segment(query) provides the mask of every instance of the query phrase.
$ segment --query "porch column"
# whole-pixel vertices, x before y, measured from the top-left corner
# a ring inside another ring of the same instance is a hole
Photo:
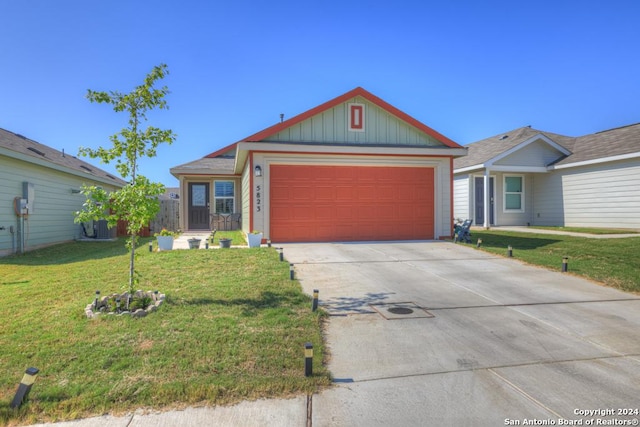
[[[490,229],[490,208],[491,210],[490,201],[490,172],[488,168],[486,168],[484,174],[483,180],[484,188],[483,196],[484,198],[483,204],[484,214],[484,223],[483,225],[485,229]]]
[[[188,200],[188,191],[187,184],[183,175],[179,175],[179,224],[180,230],[187,230],[186,225],[185,218],[188,218],[187,206]],[[176,230],[170,230],[173,231],[178,231]]]

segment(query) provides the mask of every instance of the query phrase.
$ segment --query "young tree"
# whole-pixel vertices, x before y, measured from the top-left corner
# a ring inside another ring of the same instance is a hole
[[[143,83],[127,94],[116,92],[100,92],[89,90],[86,96],[91,102],[112,104],[114,112],[125,112],[129,115],[128,126],[110,137],[112,146],[108,148],[99,147],[98,149],[80,148],[80,155],[100,159],[104,164],[116,160],[116,169],[129,184],[114,192],[108,192],[98,186],[84,186],[82,190],[86,200],[81,211],[76,212],[75,222],[85,222],[91,220],[106,219],[110,227],[117,226],[118,220],[126,220],[129,237],[126,244],[130,252],[129,283],[129,293],[133,293],[135,282],[135,249],[141,229],[149,224],[159,211],[159,203],[158,196],[164,192],[164,186],[160,183],[154,183],[138,172],[138,159],[142,157],[155,157],[157,148],[161,143],[171,144],[177,136],[170,130],[162,130],[152,126],[142,129],[143,123],[147,121],[147,112],[154,109],[169,109],[164,98],[169,92],[167,87],[154,88],[154,84],[168,74],[167,64],[156,65],[146,77]]]

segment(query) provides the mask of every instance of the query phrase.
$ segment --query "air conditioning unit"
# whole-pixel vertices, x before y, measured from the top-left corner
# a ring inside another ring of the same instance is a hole
[[[106,220],[99,220],[97,221],[96,232],[96,238],[99,239],[110,239],[111,237],[109,228]]]

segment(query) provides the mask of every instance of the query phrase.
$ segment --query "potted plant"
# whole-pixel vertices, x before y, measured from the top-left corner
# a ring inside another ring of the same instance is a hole
[[[220,238],[219,240],[219,244],[221,248],[230,248],[232,239],[226,238]]]
[[[195,238],[196,237],[188,239],[189,248],[192,249],[199,249],[201,241],[201,239]]]
[[[250,248],[259,247],[261,246],[263,235],[263,233],[254,230],[253,232],[247,235],[248,244]]]
[[[155,234],[156,239],[157,237],[158,249],[159,251],[166,250],[172,250],[173,246],[174,238],[177,237],[178,233],[170,231],[165,228],[163,228],[160,232]]]

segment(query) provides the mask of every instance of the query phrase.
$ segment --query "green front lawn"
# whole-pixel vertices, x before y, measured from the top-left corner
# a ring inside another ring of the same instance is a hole
[[[0,417],[1,424],[29,423],[132,411],[141,407],[158,409],[203,404],[227,404],[246,399],[281,397],[312,392],[331,383],[329,374],[322,364],[324,351],[321,332],[322,313],[312,313],[310,297],[302,293],[299,282],[289,280],[289,263],[281,262],[275,249],[221,249],[148,252],[148,240],[143,239],[138,254],[139,289],[157,289],[168,297],[157,312],[141,319],[103,315],[97,320],[86,320],[84,309],[92,300],[97,289],[104,295],[125,290],[128,276],[128,256],[123,242],[77,242],[60,245],[18,256],[0,258]],[[41,369],[28,403],[16,412],[8,407],[27,367]],[[304,342],[314,344],[314,375],[308,378],[304,376]]]
[[[640,237],[598,239],[560,235],[541,234],[491,230],[475,230],[471,231],[474,248],[478,238],[482,239],[481,249],[486,251],[505,256],[509,245],[513,248],[513,257],[528,263],[545,267],[554,270],[560,271],[562,267],[562,257],[568,257],[568,273],[582,276],[625,291],[640,292]]]

